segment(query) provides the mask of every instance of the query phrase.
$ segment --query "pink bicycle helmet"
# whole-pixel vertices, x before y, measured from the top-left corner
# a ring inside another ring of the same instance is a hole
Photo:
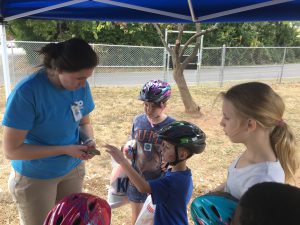
[[[105,200],[93,195],[85,193],[76,193],[62,199],[48,214],[46,219],[43,225],[110,225],[111,217],[111,209],[109,205]]]

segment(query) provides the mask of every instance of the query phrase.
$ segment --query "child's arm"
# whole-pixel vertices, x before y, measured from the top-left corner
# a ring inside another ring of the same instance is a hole
[[[106,152],[107,152],[113,157],[115,161],[121,165],[126,173],[130,180],[138,190],[139,192],[146,193],[151,193],[151,188],[148,182],[141,177],[137,172],[137,171],[132,168],[128,161],[124,156],[122,152],[116,147],[108,144],[107,144],[103,147],[107,148]]]
[[[225,189],[225,186],[226,182],[224,182],[211,191],[212,192],[222,191],[222,193]]]

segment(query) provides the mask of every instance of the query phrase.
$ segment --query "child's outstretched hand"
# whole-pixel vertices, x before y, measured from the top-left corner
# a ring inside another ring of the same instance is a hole
[[[124,156],[121,150],[120,150],[116,147],[112,145],[108,144],[105,144],[104,147],[106,148],[106,152],[110,154],[118,164],[121,164],[127,161]]]

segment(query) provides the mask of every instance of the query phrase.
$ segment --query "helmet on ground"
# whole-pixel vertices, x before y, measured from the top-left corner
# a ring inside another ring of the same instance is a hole
[[[197,126],[196,125],[189,122],[183,121],[175,121],[165,126],[158,131],[157,132],[158,137],[171,143],[179,147],[184,147],[190,150],[191,152],[192,153],[197,154],[202,152],[205,148],[206,144],[205,139],[206,141],[206,136],[204,132]]]
[[[139,99],[140,100],[148,102],[152,102],[156,103],[165,102],[170,98],[171,92],[171,88],[169,84],[160,80],[150,80],[145,84],[140,92]]]
[[[239,201],[229,194],[224,192],[214,192],[216,193],[211,193],[198,197],[194,199],[191,205],[191,212],[193,220],[195,225],[230,225],[232,219],[236,208]]]
[[[47,217],[44,222],[44,225],[88,225],[86,224],[93,225],[110,225],[111,217],[111,209],[109,205],[105,200],[93,195],[85,193],[76,193],[66,197],[56,204],[52,210],[48,213]]]

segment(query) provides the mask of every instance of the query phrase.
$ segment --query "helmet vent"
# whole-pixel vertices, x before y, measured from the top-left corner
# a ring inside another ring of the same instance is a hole
[[[72,199],[73,200],[75,200],[79,197],[76,195],[74,195]]]
[[[206,218],[206,219],[210,219],[209,218],[206,212],[202,207],[201,210],[203,214]]]
[[[96,201],[92,201],[94,202],[91,202],[88,206],[89,211],[92,212],[94,210],[96,203]]]
[[[79,217],[78,216],[72,224],[73,225],[80,225],[81,223],[81,218]]]
[[[215,206],[211,206],[211,209],[218,218],[222,218],[221,217],[218,211]]]
[[[56,225],[60,225],[61,224],[63,220],[63,216],[61,215],[57,218]]]

